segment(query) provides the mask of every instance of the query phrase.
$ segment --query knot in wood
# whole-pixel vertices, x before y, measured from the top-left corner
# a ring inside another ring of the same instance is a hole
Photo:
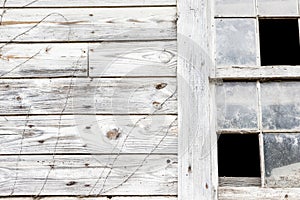
[[[165,88],[167,85],[167,83],[160,83],[158,84],[154,87],[158,90]]]
[[[106,137],[111,140],[115,140],[118,139],[121,133],[119,129],[113,129],[111,130],[106,133]]]

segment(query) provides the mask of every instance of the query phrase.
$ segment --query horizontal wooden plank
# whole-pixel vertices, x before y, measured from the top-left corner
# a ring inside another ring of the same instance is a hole
[[[153,41],[151,42],[133,42],[125,43],[105,42],[98,44],[90,44],[89,51],[89,56],[90,76],[100,76],[104,77],[108,76],[176,76],[177,52],[176,41]]]
[[[234,187],[245,187],[260,186],[261,184],[261,178],[253,177],[219,177],[219,187],[231,186]]]
[[[235,200],[239,199],[248,200],[259,200],[257,199],[266,200],[280,200],[298,200],[300,195],[300,188],[271,188],[249,187],[220,187],[218,191],[219,196],[219,200]]]
[[[0,111],[2,115],[13,114],[81,114],[164,114],[177,114],[176,85],[176,78],[101,78],[92,79],[88,78],[58,78],[56,79],[4,79],[0,80]]]
[[[66,44],[44,43],[39,44],[9,44],[4,46],[0,51],[0,77],[46,77],[73,76],[87,76],[87,59],[88,45],[86,44],[64,43]],[[4,45],[2,43],[0,46]]]
[[[58,195],[96,195],[100,193],[104,195],[176,195],[177,191],[177,156],[165,155],[151,155],[147,157],[147,155],[118,155],[120,156],[111,155],[94,157],[90,156],[55,156],[55,162],[53,163],[52,155],[47,156],[0,156],[1,163],[0,172],[0,195],[4,196],[13,195]],[[47,180],[45,184],[45,177]]]
[[[0,117],[0,154],[51,154],[55,151],[57,153],[97,153],[101,154],[114,153],[168,153],[177,154],[177,129],[176,116],[159,115],[157,116],[93,116],[79,116],[67,115],[62,117],[58,116],[14,116]],[[108,133],[114,134],[118,134],[115,138]]]
[[[39,200],[177,200],[177,197],[173,196],[144,196],[146,197],[140,196],[139,197],[133,196],[124,197],[120,196],[100,197],[68,197],[60,196],[57,196],[53,197],[39,197]],[[36,197],[0,197],[0,200],[36,200]]]
[[[216,70],[216,78],[229,79],[239,79],[243,78],[245,79],[272,78],[300,78],[300,66],[232,66],[230,67],[217,67]]]
[[[53,0],[15,0],[13,1],[6,1],[4,8],[5,7],[20,7],[20,8],[24,7],[28,8],[31,7],[35,8],[36,7],[90,7],[111,6],[115,6],[119,7],[126,6],[149,6],[170,5],[176,5],[176,0],[139,0],[108,0],[110,1],[104,0],[74,0],[70,1],[66,0],[67,1]],[[0,5],[4,4],[5,0],[0,0]]]
[[[61,41],[102,41],[106,40],[110,41],[115,40],[144,40],[167,39],[176,39],[176,7],[144,7],[142,8],[94,8],[90,9],[86,8],[70,9],[9,9],[5,11],[0,29],[0,41],[4,42],[11,41]],[[0,12],[1,14],[3,9]]]

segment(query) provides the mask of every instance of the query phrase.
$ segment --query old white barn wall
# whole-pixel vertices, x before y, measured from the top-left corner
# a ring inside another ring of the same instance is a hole
[[[74,1],[22,0],[15,1],[1,0],[0,19],[0,116],[0,196],[12,199],[30,199],[41,196],[50,196],[42,199],[80,199],[103,199],[125,200],[130,199],[165,200],[175,200],[177,195],[177,112],[176,79],[176,0],[159,1],[155,0]],[[89,141],[83,137],[91,133],[95,134],[96,141]],[[82,198],[90,195],[99,195],[104,197]]]

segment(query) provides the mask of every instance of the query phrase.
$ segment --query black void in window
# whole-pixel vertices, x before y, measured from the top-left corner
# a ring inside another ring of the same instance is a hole
[[[260,19],[259,22],[260,41],[261,63],[262,66],[277,65],[300,65],[300,53],[299,36],[298,19]]]
[[[220,177],[260,177],[260,164],[259,147],[258,134],[221,134],[218,140],[218,169]]]

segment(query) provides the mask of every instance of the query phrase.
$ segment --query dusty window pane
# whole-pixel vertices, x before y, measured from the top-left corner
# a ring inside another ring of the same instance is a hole
[[[266,185],[269,187],[299,187],[300,185],[300,143],[299,145],[300,139],[300,134],[264,134],[264,149],[265,167]]]
[[[271,83],[262,83],[261,86],[262,110],[262,123],[264,129],[300,129],[300,82],[275,82]]]
[[[216,92],[217,114],[217,123],[218,129],[257,129],[257,99],[256,82],[225,82],[221,85],[217,86]]]
[[[255,4],[254,0],[215,0],[215,12],[216,16],[235,16],[239,17],[244,16],[255,16]]]
[[[297,10],[298,5],[298,1],[296,0],[258,0],[258,14],[261,16],[297,16],[298,14],[298,8]]]
[[[239,65],[252,66],[256,65],[256,43],[255,34],[256,26],[255,19],[216,19],[216,64],[219,66],[226,66]]]

